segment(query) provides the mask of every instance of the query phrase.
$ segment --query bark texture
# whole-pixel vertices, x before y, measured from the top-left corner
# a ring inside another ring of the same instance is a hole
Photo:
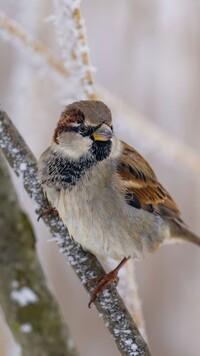
[[[45,278],[36,254],[34,233],[30,222],[27,216],[21,209],[11,181],[9,177],[8,170],[1,155],[0,158],[0,229],[1,233],[0,244],[0,302],[7,322],[16,340],[21,348],[23,356],[73,356],[77,355],[68,331],[63,322],[57,306],[46,285]]]

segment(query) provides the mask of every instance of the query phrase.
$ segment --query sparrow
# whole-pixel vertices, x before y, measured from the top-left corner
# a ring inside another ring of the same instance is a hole
[[[120,262],[114,270],[102,277],[95,288],[90,301],[89,306],[110,282],[116,280],[119,269],[124,265],[129,258],[141,259],[149,252],[154,252],[161,244],[173,241],[187,241],[200,245],[200,237],[191,232],[181,218],[180,211],[170,195],[157,179],[156,175],[146,160],[133,148],[116,137],[113,130],[111,111],[102,101],[86,100],[75,102],[67,106],[61,115],[54,133],[51,146],[41,155],[38,165],[38,177],[44,191],[52,207],[56,210],[66,226],[71,236],[86,250],[99,257],[109,257]]]

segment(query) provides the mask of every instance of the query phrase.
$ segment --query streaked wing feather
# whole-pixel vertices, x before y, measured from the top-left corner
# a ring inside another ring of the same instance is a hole
[[[134,207],[134,203],[138,209],[140,207],[155,214],[161,215],[166,218],[175,219],[180,219],[180,213],[178,207],[169,194],[165,189],[158,181],[156,176],[152,169],[143,157],[135,150],[130,146],[123,142],[123,149],[120,161],[118,167],[118,172],[123,180],[123,184],[125,188],[126,192],[126,198],[128,203]]]

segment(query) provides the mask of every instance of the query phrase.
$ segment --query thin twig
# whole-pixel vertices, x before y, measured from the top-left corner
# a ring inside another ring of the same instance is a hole
[[[11,40],[16,39],[20,43],[27,49],[28,48],[40,57],[52,68],[52,67],[63,76],[68,76],[69,72],[66,68],[63,63],[58,57],[54,55],[52,51],[41,42],[35,39],[18,23],[4,14],[1,10],[0,12],[0,28],[5,40]]]
[[[77,95],[79,99],[95,99],[93,76],[93,68],[90,63],[89,56],[89,49],[87,45],[86,32],[84,21],[81,15],[80,6],[80,0],[53,0],[54,10],[54,21],[56,28],[58,41],[60,45],[62,58],[65,66],[69,68],[75,81],[75,91],[74,95]]]
[[[43,194],[37,178],[37,164],[33,155],[5,112],[0,109],[0,146],[7,160],[18,176],[21,176],[25,188],[27,192],[32,199],[38,214],[39,214],[47,208],[48,204]],[[117,346],[123,355],[136,356],[136,355],[149,356],[150,352],[147,345],[138,330],[135,324],[118,294],[114,286],[109,286],[95,302],[95,304],[106,325],[110,331],[115,341]],[[70,238],[67,230],[59,219],[47,217],[44,217],[44,220],[51,231],[61,251],[64,255],[67,261],[73,268],[82,282],[90,294],[93,289],[91,285],[86,282],[93,277],[100,277],[104,272],[101,266],[95,257],[88,253],[84,252],[80,246]]]

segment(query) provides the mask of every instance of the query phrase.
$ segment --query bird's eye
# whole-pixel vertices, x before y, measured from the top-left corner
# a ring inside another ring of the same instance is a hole
[[[79,133],[82,134],[86,134],[88,132],[88,128],[85,124],[81,124],[78,129]]]

